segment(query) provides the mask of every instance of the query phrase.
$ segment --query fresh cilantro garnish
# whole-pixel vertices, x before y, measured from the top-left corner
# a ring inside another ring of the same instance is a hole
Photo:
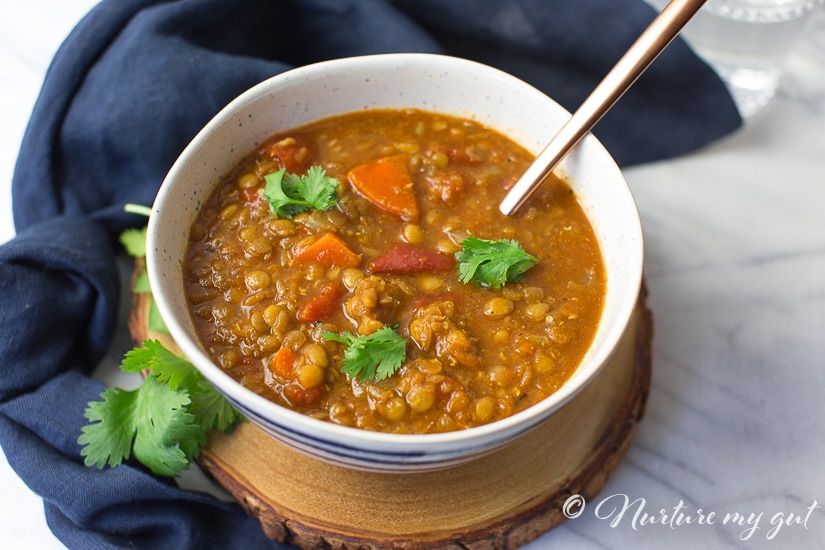
[[[193,380],[201,376],[197,370],[184,358],[173,353],[156,340],[146,340],[141,347],[135,348],[127,352],[121,364],[121,369],[127,372],[141,372],[147,369],[151,369],[152,373],[161,383],[168,383],[171,389],[176,390],[182,387],[188,387],[192,385]]]
[[[78,443],[84,446],[81,452],[88,466],[96,466],[100,469],[107,464],[114,468],[133,454],[136,459],[158,474],[172,476],[187,468],[190,459],[197,455],[200,445],[206,444],[206,435],[201,426],[194,422],[194,416],[185,410],[190,401],[185,392],[177,392],[149,377],[137,390],[131,391],[112,389],[104,391],[101,395],[104,401],[90,402],[84,416],[92,423],[83,428]]]
[[[158,309],[156,301],[152,298],[150,302],[147,318],[147,328],[149,332],[169,334],[169,331]]]
[[[140,258],[145,257],[146,253],[146,245],[147,227],[127,229],[120,234],[119,240],[129,255]]]
[[[339,335],[331,332],[324,332],[323,338],[343,343],[348,346],[344,352],[344,358],[341,371],[364,382],[372,379],[382,380],[390,377],[400,368],[406,356],[406,340],[390,327],[386,326],[371,334],[364,336],[357,336],[349,332],[345,332]]]
[[[147,227],[139,228],[125,229],[118,238],[128,254],[136,258],[145,258],[146,252],[146,245]],[[169,333],[168,329],[159,312],[154,298],[150,297],[147,327],[150,332]],[[137,294],[145,293],[152,294],[144,261],[140,265],[140,271],[133,283],[132,291]],[[150,208],[140,205],[130,203],[125,205],[124,210],[131,213],[149,216],[151,212]]]
[[[213,387],[188,360],[173,353],[156,340],[148,340],[143,343],[143,347],[136,348],[127,353],[122,366],[123,370],[130,372],[139,372],[147,368],[151,369],[158,382],[168,384],[172,390],[187,390],[191,399],[190,412],[194,412],[196,420],[207,430],[214,429],[225,431],[233,426],[240,417],[236,410]]]
[[[86,464],[100,469],[107,465],[114,468],[132,456],[158,475],[173,476],[186,469],[191,461],[199,455],[200,447],[206,444],[208,431],[212,429],[227,431],[241,420],[241,416],[187,360],[174,354],[157,341],[147,340],[142,346],[127,353],[120,368],[127,372],[149,371],[142,385],[135,390],[107,389],[101,394],[102,400],[89,403],[84,415],[91,422],[83,428],[78,440]]]
[[[301,176],[287,172],[283,169],[265,176],[266,183],[263,194],[268,203],[273,214],[285,218],[290,218],[295,215],[310,209],[323,210],[329,210],[336,204],[338,183],[336,179],[327,176],[324,169],[319,166],[311,166],[306,174]]]
[[[207,442],[207,432],[212,429],[227,431],[243,418],[185,358],[175,355],[156,340],[145,340],[142,347],[127,351],[120,368],[127,372],[146,372],[144,381],[136,390],[108,389],[101,393],[101,401],[89,402],[84,416],[89,420],[78,439],[86,465],[101,469],[105,466],[115,467],[132,456],[158,475],[173,476],[186,469]],[[146,229],[126,229],[119,238],[127,252],[137,258],[145,258]],[[153,298],[150,303],[147,321],[149,332],[168,332]],[[132,292],[152,294],[144,262],[133,284]],[[125,211],[149,216],[151,210],[144,206],[127,204]]]
[[[145,269],[145,266],[141,266],[141,270],[135,279],[132,286],[132,291],[137,294],[147,293],[151,293],[151,289],[148,274]]]
[[[460,243],[462,250],[456,253],[456,258],[459,262],[458,268],[460,280],[465,284],[473,281],[484,286],[489,286],[498,289],[508,282],[520,280],[524,273],[538,262],[538,259],[524,251],[522,247],[514,240],[487,240],[476,237],[469,237]]]
[[[138,215],[142,215],[149,218],[152,212],[152,208],[147,206],[133,203],[128,203],[124,205],[124,211]]]

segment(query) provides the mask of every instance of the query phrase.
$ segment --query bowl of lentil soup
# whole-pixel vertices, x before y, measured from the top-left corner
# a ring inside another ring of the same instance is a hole
[[[431,54],[387,54],[322,62],[279,74],[240,95],[209,122],[179,157],[161,186],[150,217],[146,265],[159,310],[182,353],[252,422],[283,444],[334,464],[374,471],[426,471],[460,464],[501,447],[549,417],[595,377],[620,340],[638,298],[642,274],[642,233],[634,200],[614,159],[593,136],[587,136],[519,215],[504,217],[497,209],[503,194],[570,114],[540,91],[501,71],[467,60]]]

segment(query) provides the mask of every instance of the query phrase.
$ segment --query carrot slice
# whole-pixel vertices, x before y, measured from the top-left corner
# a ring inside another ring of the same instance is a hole
[[[419,247],[404,243],[398,243],[383,255],[371,261],[368,266],[369,271],[373,273],[389,273],[396,274],[441,272],[453,270],[455,266],[454,258],[436,251]]]
[[[326,233],[308,246],[299,251],[295,256],[295,260],[304,263],[317,263],[328,269],[332,267],[355,267],[361,262],[361,256],[353,252],[341,238],[332,233]]]
[[[335,311],[338,305],[338,300],[343,294],[343,287],[335,281],[331,281],[324,284],[298,311],[297,318],[301,321],[312,324],[329,318]]]
[[[270,363],[270,371],[274,374],[288,380],[294,378],[294,372],[297,359],[297,355],[290,347],[282,347],[274,355]]]
[[[398,154],[358,166],[350,170],[348,174],[348,180],[357,193],[379,208],[396,216],[403,220],[413,220],[418,218],[419,211],[408,166],[408,160],[405,154]]]

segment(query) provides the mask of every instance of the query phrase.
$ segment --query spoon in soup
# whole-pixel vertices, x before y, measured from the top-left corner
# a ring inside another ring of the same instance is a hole
[[[645,30],[559,131],[505,196],[499,206],[500,211],[505,215],[513,214],[521,207],[566,156],[630,87],[670,43],[707,0],[672,0]]]

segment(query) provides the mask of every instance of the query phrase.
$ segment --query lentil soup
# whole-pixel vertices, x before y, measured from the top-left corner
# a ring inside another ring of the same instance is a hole
[[[242,161],[218,186],[194,221],[184,265],[186,292],[196,330],[210,357],[241,384],[283,406],[337,424],[392,433],[431,433],[464,429],[501,419],[535,404],[559,389],[577,368],[595,336],[604,303],[605,272],[595,233],[567,183],[551,177],[517,216],[504,217],[496,208],[506,188],[512,185],[533,159],[530,153],[502,135],[469,120],[413,109],[364,111],[325,119],[272,137]],[[462,281],[457,258],[470,238],[515,241],[538,262],[504,285]],[[320,166],[337,182],[329,209],[308,209],[292,215],[276,215],[264,193],[272,173],[305,174]],[[342,370],[348,351],[343,339],[329,336],[348,334],[353,337],[381,334],[391,329],[404,340],[401,367],[382,376],[364,378]]]

